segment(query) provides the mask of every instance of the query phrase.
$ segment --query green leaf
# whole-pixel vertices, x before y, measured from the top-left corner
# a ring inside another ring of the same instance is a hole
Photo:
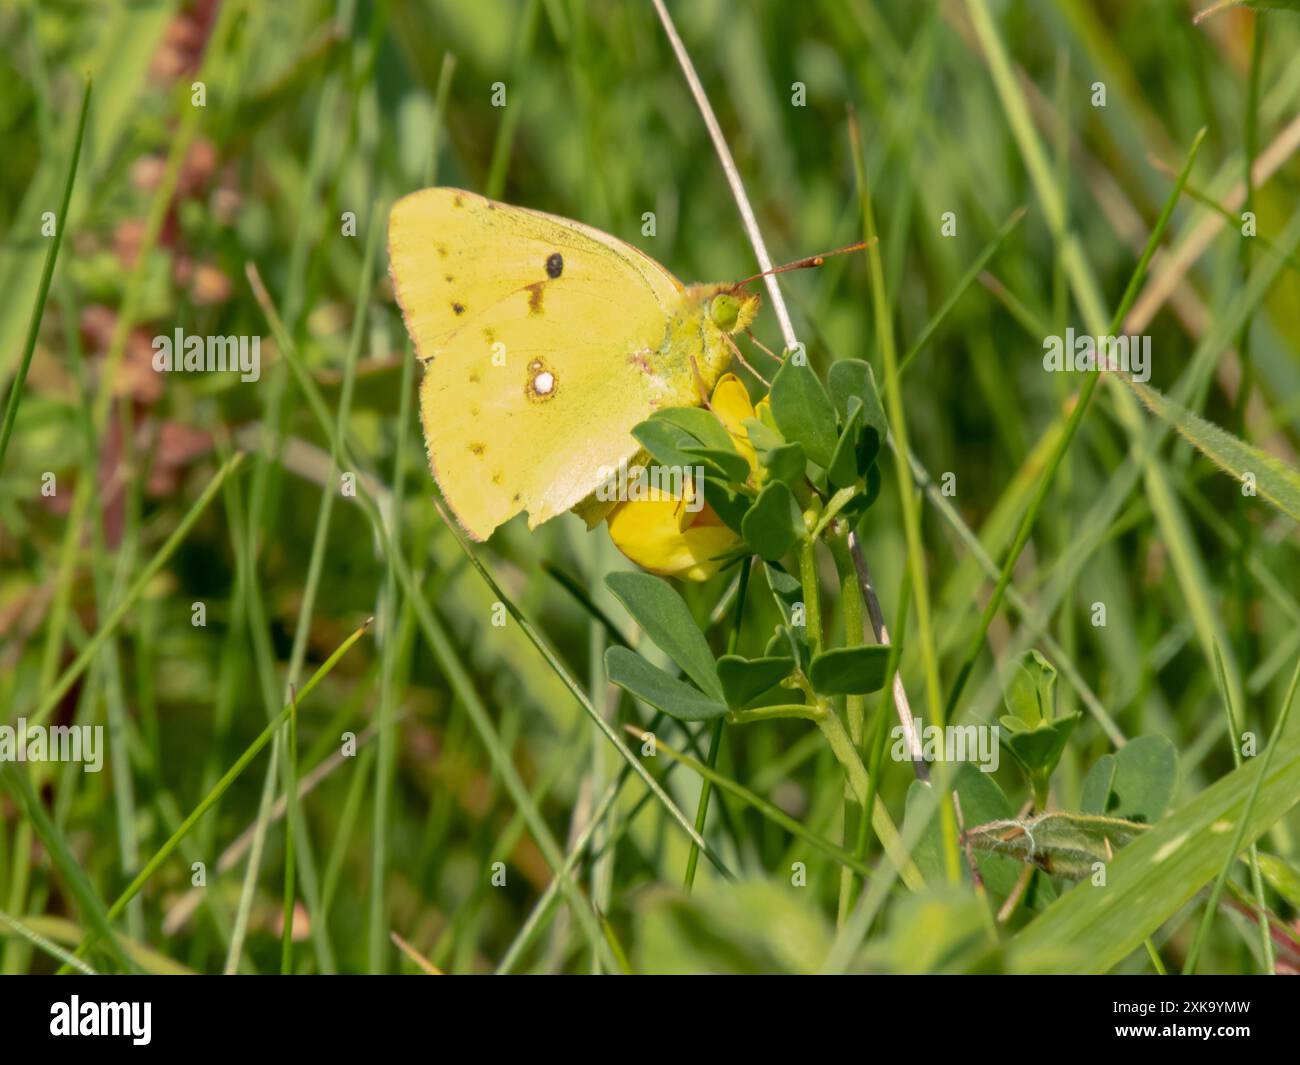
[[[830,464],[827,471],[830,482],[837,488],[849,487],[856,484],[866,465],[860,467],[859,458],[865,433],[862,427],[862,404],[855,396],[850,399],[850,411],[845,421]]]
[[[794,626],[793,615],[796,605],[802,610],[802,586],[798,578],[787,572],[774,562],[766,562],[764,568],[769,587],[785,622],[793,627],[803,628],[803,626]]]
[[[653,460],[661,466],[688,469],[703,465],[707,472],[726,480],[745,481],[750,474],[748,463],[737,451],[730,435],[720,421],[710,412],[696,408],[667,408],[656,413],[633,428],[633,435],[649,453]]]
[[[1004,700],[1010,716],[1022,722],[1030,729],[1037,727],[1040,723],[1051,722],[1054,717],[1056,670],[1040,653],[1031,650],[1025,654],[1015,666],[1007,682],[1004,692]]]
[[[678,407],[659,410],[652,415],[649,421],[666,423],[676,427],[693,437],[696,442],[707,448],[737,454],[733,439],[721,421],[710,411],[697,407]]]
[[[748,480],[751,471],[746,459],[733,451],[728,451],[702,446],[688,446],[681,449],[691,460],[688,465],[691,468],[701,465],[705,467],[705,473],[718,473],[725,481],[743,484]]]
[[[769,425],[758,417],[745,418],[742,423],[746,430],[749,441],[754,448],[760,453],[782,447],[786,442],[784,438],[776,428]]]
[[[753,503],[753,499],[746,492],[727,482],[711,476],[704,477],[704,499],[724,523],[739,535],[743,536],[742,527],[743,518]]]
[[[1030,778],[1039,804],[1045,802],[1049,778],[1060,758],[1071,733],[1082,716],[1077,713],[1061,719],[1055,719],[1056,669],[1038,651],[1029,651],[1016,663],[1006,681],[1004,700],[1009,713],[999,720],[1005,731],[1001,743]]]
[[[728,706],[741,709],[774,687],[793,672],[797,660],[788,656],[748,659],[734,655],[725,655],[717,661],[718,672]]]
[[[1151,825],[1163,815],[1174,795],[1177,777],[1177,756],[1175,746],[1164,736],[1152,735],[1135,738],[1111,755],[1103,755],[1085,777],[1082,806],[1085,812]]]
[[[720,702],[723,695],[713,656],[703,635],[681,596],[665,581],[652,575],[632,572],[616,572],[606,576],[606,584],[648,636],[705,693]]]
[[[880,690],[884,684],[889,648],[883,645],[867,645],[855,647],[837,648],[821,652],[813,658],[809,672],[809,679],[813,687],[821,695],[865,694]]]
[[[742,521],[742,535],[755,552],[766,560],[777,560],[787,554],[806,531],[801,512],[790,488],[781,481],[772,481],[764,487]]]
[[[975,851],[1005,855],[1024,863],[1032,863],[1050,875],[1075,880],[1084,880],[1092,877],[1096,863],[1108,864],[1118,850],[1145,832],[1145,825],[1114,818],[1055,811],[1023,819],[1008,818],[976,826],[967,830],[966,836]]]
[[[1227,863],[1234,845],[1235,827],[1243,821],[1247,799],[1265,766],[1262,758],[1254,758],[1214,783],[1193,800],[1161,820],[1119,851],[1107,865],[1107,885],[1102,891],[1085,882],[1073,888],[1018,934],[1012,948],[1017,968],[1032,971],[1044,970],[1104,973],[1116,966],[1217,876]],[[1300,730],[1293,730],[1279,742],[1245,826],[1241,848],[1256,840],[1300,801]]]
[[[1105,814],[1116,771],[1115,755],[1107,753],[1099,757],[1086,774],[1082,785],[1080,807],[1083,813],[1095,815]]]
[[[605,670],[610,681],[651,706],[677,719],[687,721],[705,721],[721,716],[727,712],[727,706],[710,698],[691,686],[655,666],[627,648],[615,646],[607,649],[605,656]]]
[[[787,572],[774,562],[764,562],[764,568],[769,586],[785,624],[776,627],[775,634],[765,650],[765,656],[795,655],[801,668],[806,668],[810,654],[807,640],[806,617],[802,596],[802,586],[798,578]],[[795,623],[797,615],[800,623]]]
[[[1015,727],[1019,724],[1015,718],[1003,717],[1001,722],[1008,732],[1002,737],[1002,745],[1027,774],[1044,778],[1050,777],[1064,751],[1067,742],[1072,731],[1082,717],[1080,712],[1028,729]]]
[[[863,424],[868,433],[864,445],[864,467],[874,461],[888,435],[888,425],[870,365],[863,360],[843,359],[833,364],[828,373],[829,386],[838,413],[842,421],[847,421],[850,411],[850,400],[856,398],[863,404]]]
[[[1200,451],[1244,485],[1252,484],[1256,492],[1292,518],[1300,520],[1300,472],[1273,456],[1249,444],[1166,397],[1157,390],[1138,383],[1123,375],[1119,375],[1136,393],[1152,412],[1171,425]]]
[[[806,360],[799,364],[791,357],[785,361],[773,381],[770,398],[772,411],[779,429],[786,440],[800,443],[811,461],[824,468],[830,465],[837,441],[835,409],[822,384]]]
[[[857,518],[874,504],[880,493],[882,482],[882,476],[879,466],[873,463],[866,471],[865,480],[865,490],[847,504],[843,512],[844,518],[852,524]]]
[[[797,443],[792,443],[759,452],[760,462],[766,467],[770,479],[783,482],[788,485],[795,485],[804,478],[807,461],[807,457],[801,445]]]
[[[653,418],[635,425],[631,433],[656,462],[665,466],[685,468],[696,464],[684,449],[693,446],[698,446],[698,441],[688,433],[670,422]]]

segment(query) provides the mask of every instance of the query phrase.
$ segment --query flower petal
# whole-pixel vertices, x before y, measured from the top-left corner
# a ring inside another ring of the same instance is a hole
[[[728,431],[738,451],[747,461],[752,471],[758,472],[757,454],[748,438],[748,433],[743,424],[744,420],[755,417],[755,409],[750,400],[745,386],[736,375],[728,373],[722,376],[715,387],[710,403],[712,410]]]

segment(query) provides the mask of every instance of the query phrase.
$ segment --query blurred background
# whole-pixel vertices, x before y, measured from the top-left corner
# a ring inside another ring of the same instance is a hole
[[[386,273],[384,226],[393,199],[428,184],[454,185],[593,224],[643,249],[687,282],[735,280],[758,269],[714,150],[651,4],[626,0],[39,2],[0,7],[0,381],[17,372],[48,246],[41,216],[60,207],[86,74],[94,86],[67,227],[0,482],[0,703],[10,721],[56,694],[49,720],[107,725],[106,771],[33,766],[28,776],[85,883],[76,891],[10,790],[0,798],[0,910],[69,948],[88,925],[86,893],[109,905],[287,700],[361,623],[376,620],[299,708],[292,969],[304,972],[420,971],[392,934],[441,971],[601,969],[586,931],[561,902],[528,919],[553,877],[526,818],[535,812],[562,849],[581,833],[622,763],[515,621],[493,625],[496,600],[439,520],[415,411],[418,376]],[[926,499],[922,516],[941,664],[951,679],[991,585],[970,544],[1001,560],[1078,379],[1042,373],[1043,333],[1084,328],[1068,263],[1025,167],[964,3],[897,0],[670,3],[778,263],[853,242],[862,234],[848,111],[859,121],[901,354],[923,339],[903,384],[912,448],[935,484],[951,472],[956,493]],[[1290,525],[1180,442],[1162,450],[1173,497],[1154,501],[1139,483],[1106,512],[1094,510],[1134,444],[1131,429],[1102,388],[1015,573],[1015,590],[1050,622],[1063,711],[1087,709],[1055,779],[1059,804],[1076,805],[1083,772],[1114,744],[1093,711],[1100,705],[1121,735],[1165,734],[1179,750],[1178,805],[1233,768],[1210,645],[1216,639],[1248,724],[1267,733],[1300,644],[1300,569]],[[1275,243],[1296,209],[1300,18],[1236,9],[1193,25],[1200,0],[999,0],[990,5],[1073,235],[1108,311],[1117,303],[1198,129],[1208,129],[1188,189],[1227,202],[1251,158],[1269,169],[1252,194],[1259,235]],[[687,843],[635,779],[620,790],[574,875],[637,970],[816,969],[834,933],[840,868],[769,816],[716,795],[706,835],[744,879],[730,888],[703,862],[690,900],[680,893]],[[277,971],[282,961],[285,758],[260,754],[114,922],[147,969]],[[601,581],[624,562],[604,533],[568,514],[530,534],[521,519],[500,530],[478,554],[611,721],[649,718],[604,683],[598,664],[608,636],[565,579],[633,639],[636,630]],[[1208,418],[1295,463],[1300,289],[1292,257],[1196,398]],[[1146,312],[1155,386],[1170,388],[1266,252],[1185,190],[1165,240],[1174,249],[1210,225],[1212,238]],[[718,769],[819,834],[839,839],[842,791],[837,765],[806,723],[729,728]],[[865,263],[849,256],[782,280],[798,332],[819,370],[842,356],[878,360]],[[261,377],[153,371],[154,336],[261,336]],[[888,618],[896,611],[905,543],[892,470],[860,530]],[[1001,712],[994,662],[1034,641],[1017,610],[1003,610],[962,705],[970,721]],[[337,489],[352,471],[391,525],[441,640],[421,620],[359,500]],[[914,969],[907,913],[889,906],[854,965]],[[331,420],[345,427],[354,469],[341,463],[283,349],[288,336]],[[1210,939],[1204,969],[1250,971],[1253,947],[1228,923]],[[769,600],[751,596],[740,647],[758,655],[778,616]],[[730,572],[681,590],[702,622],[726,606]],[[46,971],[59,963],[19,935],[6,936],[3,971]],[[885,761],[880,791],[899,821],[911,767]],[[700,778],[680,769],[665,784],[683,810],[694,812]],[[901,676],[918,702],[922,663],[905,636]],[[1271,849],[1295,856],[1295,815],[1274,827]],[[520,807],[492,755],[512,763],[530,798]],[[1246,122],[1258,18],[1257,121]],[[249,274],[252,266],[283,326],[279,340]],[[1006,759],[998,779],[1017,803],[1025,791]],[[766,307],[756,335],[778,350],[781,337]],[[703,740],[671,725],[664,741],[685,748]],[[807,888],[791,889],[791,863],[806,863]],[[995,964],[960,954],[956,969]]]

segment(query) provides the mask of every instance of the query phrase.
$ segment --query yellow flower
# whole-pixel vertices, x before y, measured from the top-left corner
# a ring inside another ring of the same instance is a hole
[[[684,478],[681,491],[673,497],[623,501],[616,504],[605,517],[611,539],[624,555],[642,568],[661,575],[703,581],[717,572],[725,557],[742,539],[721,520],[710,506],[696,499],[693,479]],[[742,421],[757,416],[743,383],[733,374],[726,374],[717,383],[709,405],[729,433],[738,451],[749,463],[752,480],[757,481],[760,467]]]
[[[755,408],[750,402],[746,388],[736,375],[727,373],[722,376],[715,387],[710,403],[712,410],[728,431],[738,452],[746,459],[751,469],[752,475],[756,477],[759,469],[756,452],[749,440],[747,430],[743,424],[744,420],[756,417]],[[767,403],[766,397],[760,401],[760,407]]]

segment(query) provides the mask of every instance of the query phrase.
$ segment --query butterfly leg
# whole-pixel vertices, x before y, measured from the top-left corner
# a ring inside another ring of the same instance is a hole
[[[724,338],[731,348],[734,356],[741,365],[752,375],[770,389],[772,383],[765,378],[747,361],[735,341],[728,334],[723,334]]]
[[[692,372],[700,398],[701,404],[704,408],[712,411],[709,392],[704,380],[700,372],[697,360],[694,355],[690,355],[689,360]]]

